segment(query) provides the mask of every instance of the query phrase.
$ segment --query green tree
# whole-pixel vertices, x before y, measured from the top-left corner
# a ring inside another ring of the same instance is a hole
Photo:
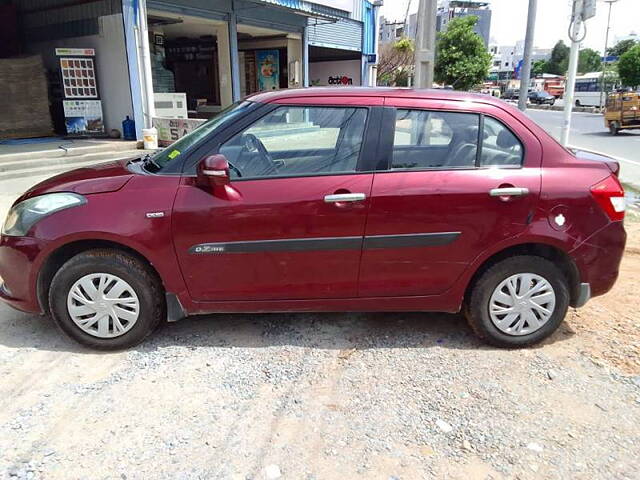
[[[546,71],[547,65],[548,62],[544,60],[537,60],[532,63],[531,74],[532,78],[533,77],[547,73]]]
[[[550,59],[547,61],[545,69],[547,73],[558,75],[563,75],[567,72],[570,49],[561,39],[553,47]]]
[[[621,56],[636,45],[640,43],[633,39],[625,39],[627,40],[622,40],[615,44],[614,46],[607,49],[607,55],[620,57]]]
[[[448,23],[446,31],[439,34],[436,46],[435,77],[436,82],[451,85],[458,90],[467,90],[480,83],[487,77],[491,63],[491,56],[487,50],[483,40],[473,29],[479,18],[475,16],[455,18]]]
[[[585,73],[599,71],[602,69],[601,57],[599,53],[592,49],[587,48],[579,51],[578,72]]]
[[[393,43],[391,43],[381,46],[380,57],[377,70],[377,81],[379,85],[387,85],[406,86],[408,82],[408,74],[414,63],[414,46],[413,41],[407,38],[403,38]]]
[[[630,49],[620,57],[617,65],[618,73],[623,84],[624,85],[630,87],[636,87],[640,86],[640,44]]]

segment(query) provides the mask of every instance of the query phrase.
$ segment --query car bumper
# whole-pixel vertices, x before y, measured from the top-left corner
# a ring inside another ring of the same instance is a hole
[[[37,262],[43,249],[44,242],[30,237],[13,237],[2,235],[0,239],[0,299],[14,308],[25,312],[38,313],[42,311],[37,298]]]
[[[612,222],[591,236],[578,247],[570,253],[575,261],[580,274],[580,282],[589,286],[589,297],[593,298],[607,293],[614,285],[618,277],[620,264],[623,256],[626,242],[626,233],[622,222]]]

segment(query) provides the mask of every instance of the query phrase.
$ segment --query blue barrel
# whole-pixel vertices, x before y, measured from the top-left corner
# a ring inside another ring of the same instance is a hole
[[[123,138],[126,140],[136,140],[136,134],[135,121],[126,116],[126,119],[122,123]]]

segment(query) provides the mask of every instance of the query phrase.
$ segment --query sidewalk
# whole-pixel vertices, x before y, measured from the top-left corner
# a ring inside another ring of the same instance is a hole
[[[57,158],[67,156],[72,156],[105,151],[111,151],[134,150],[138,148],[138,141],[128,141],[117,139],[68,139],[57,137],[50,138],[15,140],[5,140],[0,142],[0,162],[10,162],[18,160],[37,158]]]

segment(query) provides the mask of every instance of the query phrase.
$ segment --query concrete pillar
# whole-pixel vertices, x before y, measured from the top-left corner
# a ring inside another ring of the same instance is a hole
[[[123,20],[125,39],[125,44],[129,74],[129,79],[132,102],[133,112],[136,128],[136,136],[138,140],[142,140],[142,129],[144,126],[144,121],[143,106],[145,102],[142,91],[141,74],[138,53],[138,44],[136,31],[134,27],[137,20],[136,3],[134,5],[134,0],[122,0],[123,14]]]
[[[232,5],[233,9],[229,16],[228,31],[230,58],[230,68],[232,87],[232,97],[234,102],[241,100],[240,74],[238,48],[237,25],[237,15],[235,12],[235,5]]]
[[[308,26],[303,27],[302,40],[302,69],[303,87],[310,87],[309,74],[309,53],[308,30]]]
[[[298,88],[302,86],[304,82],[303,65],[304,60],[303,47],[303,41],[299,35],[291,34],[287,36],[287,58],[289,75],[288,82],[288,88]]]
[[[225,108],[234,102],[233,95],[231,73],[231,56],[229,42],[229,29],[227,23],[216,28],[217,41],[218,65],[221,108]]]

